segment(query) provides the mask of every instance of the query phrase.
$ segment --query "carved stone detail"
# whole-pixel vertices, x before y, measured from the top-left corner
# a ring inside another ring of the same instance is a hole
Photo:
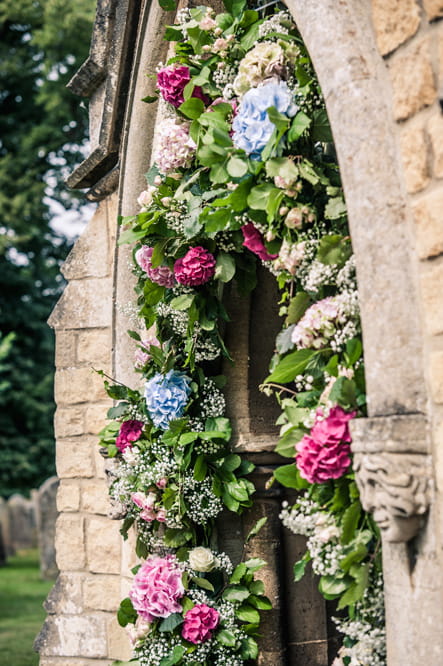
[[[351,423],[356,481],[360,492],[362,504],[365,510],[371,512],[381,530],[384,540],[391,542],[406,542],[417,535],[423,524],[431,499],[431,462],[428,453],[427,426],[424,415],[419,414],[411,415],[358,419]]]

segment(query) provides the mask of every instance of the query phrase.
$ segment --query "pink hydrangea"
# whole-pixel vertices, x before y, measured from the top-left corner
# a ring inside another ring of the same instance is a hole
[[[243,245],[258,256],[263,261],[268,261],[276,259],[278,255],[268,253],[264,244],[262,235],[251,222],[241,227],[244,239]]]
[[[189,166],[195,153],[196,145],[189,135],[189,123],[185,122],[177,122],[173,119],[166,119],[159,125],[157,150],[155,154],[155,161],[161,174],[173,173],[178,169]]]
[[[183,611],[179,601],[183,596],[185,591],[182,581],[182,573],[175,557],[171,555],[166,557],[152,556],[144,562],[135,577],[129,595],[135,610],[142,619],[151,622],[158,618],[164,618],[173,613]]]
[[[189,249],[185,256],[177,260],[174,265],[174,271],[176,280],[181,284],[187,286],[199,286],[209,281],[214,276],[215,272],[216,261],[212,254],[201,246],[197,246]]]
[[[194,644],[199,644],[204,642],[211,638],[213,630],[218,626],[219,620],[219,614],[217,610],[204,604],[198,604],[186,612],[185,617],[184,624],[182,628],[182,637],[186,640]]]
[[[166,266],[159,266],[155,268],[152,267],[152,260],[153,248],[145,245],[143,245],[135,254],[135,259],[137,263],[148,276],[151,281],[163,286],[170,288],[174,286],[175,281],[173,272]]]
[[[157,86],[163,98],[175,107],[179,107],[184,101],[184,89],[191,79],[190,71],[188,67],[184,65],[171,65],[160,69],[157,74]],[[191,97],[201,98],[205,103],[207,99],[200,86],[195,86]]]
[[[327,417],[323,418],[322,411],[318,410],[316,420],[309,435],[305,435],[296,446],[296,464],[302,477],[312,483],[323,483],[331,479],[340,478],[348,469],[351,463],[350,455],[351,451],[350,446],[351,439],[348,422],[355,416],[355,412],[345,412],[341,407],[337,406],[331,409]]]
[[[138,440],[141,436],[143,429],[144,424],[140,421],[136,420],[129,420],[122,423],[115,443],[120,452],[124,452],[127,448],[131,448],[134,442]]]

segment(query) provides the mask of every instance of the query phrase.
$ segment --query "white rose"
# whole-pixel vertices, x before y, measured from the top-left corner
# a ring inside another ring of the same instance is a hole
[[[209,572],[213,570],[216,564],[216,559],[214,555],[210,549],[203,547],[196,547],[190,551],[189,556],[189,563],[192,569],[199,572]]]

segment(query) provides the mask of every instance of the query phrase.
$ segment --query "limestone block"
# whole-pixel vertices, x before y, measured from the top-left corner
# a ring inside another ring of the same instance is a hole
[[[56,497],[59,484],[59,479],[56,477],[51,477],[44,482],[38,490],[36,500],[37,531],[40,560],[40,570],[42,578],[47,579],[53,579],[57,576],[58,572],[55,555],[55,528],[58,512],[56,502]]]
[[[443,264],[437,260],[428,265],[421,275],[421,286],[423,305],[424,317],[427,329],[432,336],[443,332],[443,293],[441,286],[443,283]]]
[[[87,520],[86,539],[86,547],[88,562],[88,567],[91,572],[98,573],[102,573],[119,574],[121,563],[121,544],[122,538],[119,532],[120,523],[107,518],[96,517]]]
[[[443,16],[443,0],[424,0],[423,4],[429,20],[432,20]]]
[[[120,579],[118,576],[104,575],[97,575],[93,576],[89,576],[84,580],[83,587],[83,596],[86,607],[91,609],[115,612],[118,608],[122,598],[120,592]]]
[[[432,147],[433,169],[433,173],[436,178],[443,178],[443,117],[439,109],[430,119],[427,127]],[[443,62],[443,56],[442,58],[442,64]],[[443,39],[442,44],[443,46]]]
[[[78,482],[75,480],[71,482],[63,480],[60,484],[58,489],[56,501],[57,501],[57,507],[59,512],[74,512],[79,510],[80,504],[80,490]]]
[[[131,528],[128,533],[128,537],[126,541],[122,541],[122,553],[121,574],[124,576],[132,576],[131,571],[136,565],[141,563],[141,561],[137,556],[135,551],[136,545],[136,534],[135,529]]]
[[[81,490],[81,498],[82,510],[86,512],[97,514],[107,515],[110,508],[108,493],[108,485],[104,479],[95,479],[91,481],[84,481]]]
[[[66,659],[61,659],[58,657],[53,658],[49,657],[42,657],[39,662],[39,666],[109,666],[109,660],[83,659],[70,658]]]
[[[93,365],[102,363],[108,366],[110,362],[112,338],[111,329],[107,328],[105,329],[93,329],[79,332],[78,337],[77,357],[79,362],[84,362]]]
[[[83,426],[84,414],[84,407],[58,407],[55,413],[54,424],[56,437],[60,438],[77,436],[83,434],[84,430]]]
[[[63,573],[58,576],[56,581],[43,605],[48,614],[61,614],[76,615],[84,612],[84,608],[82,592],[82,586],[83,574],[79,573]]]
[[[84,569],[86,564],[86,558],[84,546],[84,526],[82,517],[77,514],[61,513],[58,518],[56,526],[56,536],[55,540],[56,554],[56,558],[58,566],[61,571],[74,571]]]
[[[443,490],[443,419],[441,418],[437,420],[438,425],[435,429],[434,440],[434,458],[435,470],[436,490],[441,493]]]
[[[35,645],[43,656],[53,656],[76,657],[77,661],[80,657],[101,658],[107,658],[106,616],[102,614],[91,614],[89,615],[69,615],[49,616],[46,621]]]
[[[59,330],[56,336],[55,353],[55,363],[57,368],[65,367],[75,365],[76,357],[76,343],[77,335],[76,331],[70,330],[67,331],[63,330]]]
[[[443,209],[443,189],[439,190],[435,190],[415,200],[413,207],[416,230],[417,252],[420,259],[424,259],[436,256],[443,252],[443,226],[441,217]]]
[[[423,108],[432,104],[436,98],[436,86],[431,61],[429,37],[415,42],[409,47],[400,53],[395,53],[389,62],[389,69],[393,88],[394,100],[394,116],[396,120],[403,120],[413,115]]]
[[[73,327],[80,328],[105,328],[111,325],[112,317],[112,300],[113,286],[111,278],[90,278],[81,280],[71,280],[67,286],[62,296],[56,305],[48,321],[49,325],[56,329],[68,329]]]
[[[8,501],[8,509],[10,529],[10,537],[12,548],[16,550],[36,547],[37,543],[36,518],[36,511],[34,502],[18,494],[13,494]]]
[[[132,652],[128,635],[124,628],[119,625],[115,617],[110,617],[107,622],[108,648],[108,655],[111,659],[127,661],[131,658],[131,654]]]
[[[80,368],[71,367],[67,368],[58,369],[55,374],[55,399],[58,405],[70,405],[97,400],[103,400],[106,396],[103,384],[103,379],[89,367],[82,367]]]
[[[105,462],[103,457],[100,452],[99,446],[96,445],[93,449],[93,456],[95,467],[95,477],[98,478],[106,479]]]
[[[432,396],[435,402],[439,404],[443,404],[443,352],[436,351],[431,354],[430,359],[430,383]]]
[[[415,193],[425,188],[430,180],[428,161],[427,148],[424,131],[421,126],[414,125],[406,127],[401,136],[400,145],[403,161],[407,189],[409,193]]]
[[[82,234],[75,244],[63,265],[62,272],[66,279],[69,280],[90,277],[104,277],[109,274],[111,262],[109,242],[107,231],[107,207],[106,202],[101,202]]]
[[[393,51],[402,43],[415,34],[420,24],[420,11],[418,6],[416,0],[372,0],[372,14],[377,42],[381,55],[385,55]]]
[[[72,439],[62,439],[57,441],[56,452],[56,465],[59,478],[94,477],[94,467],[92,459],[92,448],[96,443],[92,438],[83,437]]]
[[[104,428],[107,422],[106,419],[107,410],[112,406],[112,402],[109,398],[106,402],[102,401],[92,404],[86,406],[84,418],[84,432],[96,436]]]

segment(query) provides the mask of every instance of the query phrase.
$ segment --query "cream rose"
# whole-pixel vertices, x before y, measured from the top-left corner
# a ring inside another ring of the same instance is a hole
[[[189,563],[192,569],[199,572],[209,572],[213,570],[216,565],[216,559],[214,555],[210,549],[203,547],[196,547],[190,551],[189,556]]]

